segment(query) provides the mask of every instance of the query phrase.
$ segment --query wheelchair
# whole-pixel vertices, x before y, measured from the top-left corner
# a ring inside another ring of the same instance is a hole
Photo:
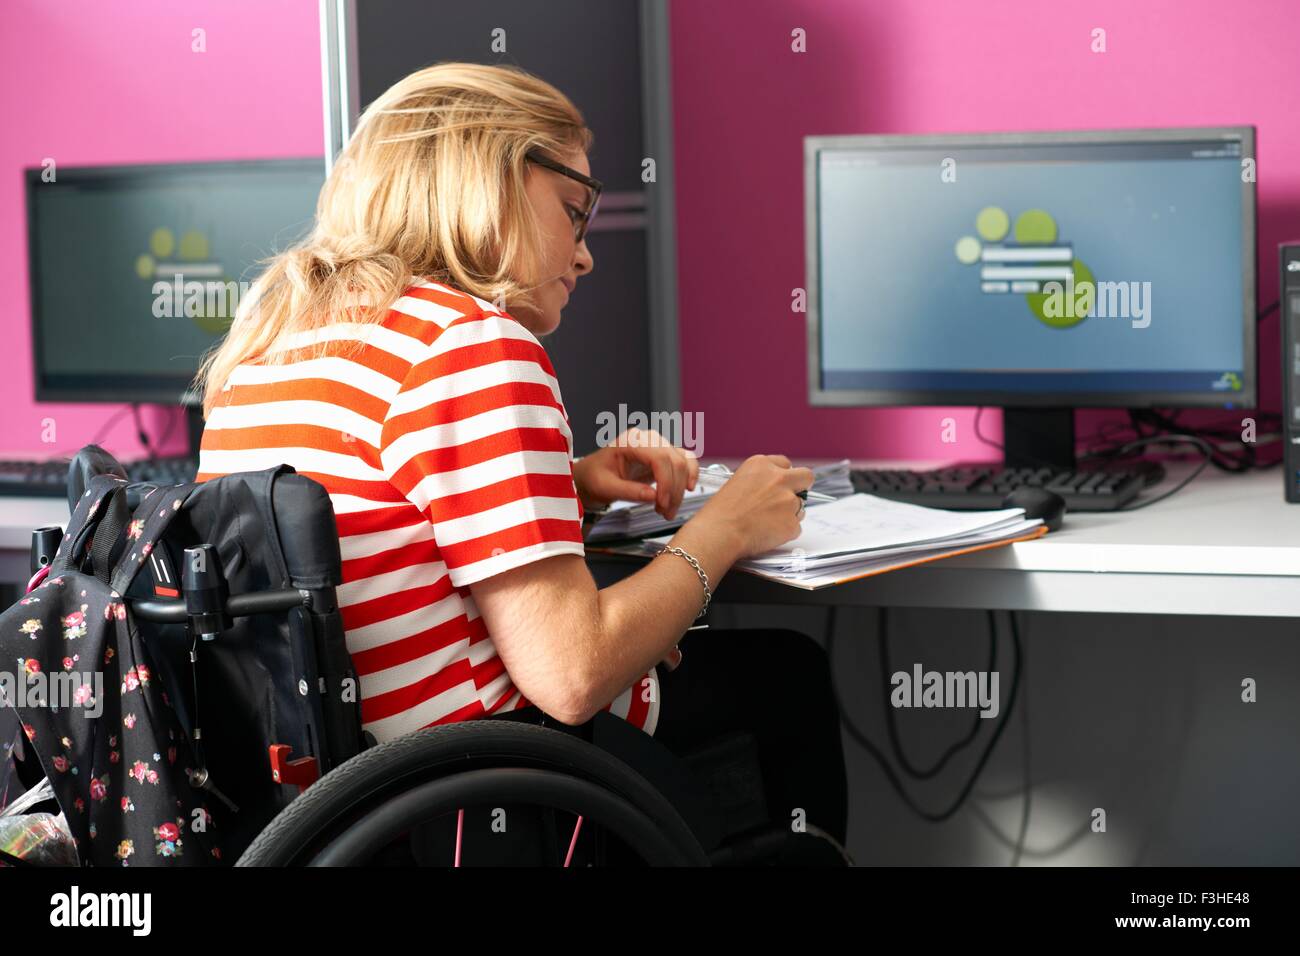
[[[284,465],[264,472],[229,475],[198,485],[186,519],[167,531],[155,553],[164,569],[140,577],[124,597],[189,735],[202,739],[212,779],[197,782],[213,791],[216,823],[238,866],[709,865],[846,865],[848,856],[829,836],[789,831],[767,824],[752,739],[725,740],[683,759],[607,711],[578,727],[529,721],[523,711],[431,727],[379,744],[362,729],[355,682],[334,590],[341,581],[341,562],[332,506],[324,487]],[[69,469],[69,499],[75,502],[96,474],[126,475],[104,450],[89,445],[74,458]],[[54,553],[63,530],[45,527],[33,533],[32,572],[37,575]],[[130,510],[155,485],[127,485]],[[169,557],[186,572],[162,584]],[[610,750],[640,756],[640,771]],[[671,786],[672,799],[642,772]],[[601,741],[621,741],[632,746],[604,748]]]

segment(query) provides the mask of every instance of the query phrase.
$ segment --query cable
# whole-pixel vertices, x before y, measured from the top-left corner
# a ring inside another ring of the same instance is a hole
[[[1116,510],[1123,511],[1139,510],[1169,497],[1182,489],[1202,472],[1211,459],[1212,451],[1208,443],[1202,438],[1191,435],[1160,435],[1141,438],[1127,444],[1116,454],[1121,456],[1134,448],[1152,444],[1173,442],[1194,444],[1204,452],[1206,457],[1186,476],[1174,487],[1155,497],[1132,504]]]
[[[970,730],[965,737],[949,746],[936,764],[927,770],[919,770],[912,766],[901,744],[894,709],[886,692],[882,697],[885,722],[893,754],[904,771],[910,776],[919,780],[931,779],[941,772],[951,758],[969,745],[979,733],[983,719],[976,713]],[[881,674],[887,676],[893,673],[888,647],[887,607],[880,607],[877,613]],[[997,637],[996,622],[992,611],[987,611],[990,639],[990,656],[988,672],[992,673],[996,669],[997,651]]]
[[[1275,467],[1279,461],[1261,461],[1255,443],[1240,442],[1236,425],[1214,423],[1196,428],[1183,427],[1176,421],[1182,410],[1165,415],[1153,410],[1129,410],[1130,426],[1139,437],[1116,447],[1094,448],[1081,456],[1081,460],[1119,460],[1141,447],[1154,444],[1190,444],[1196,446],[1204,456],[1201,462],[1173,488],[1153,498],[1131,504],[1118,510],[1125,511],[1138,510],[1165,499],[1178,492],[1194,479],[1210,464],[1225,472],[1236,474]],[[1260,413],[1258,417],[1266,421],[1276,418],[1280,426],[1280,417],[1272,413]],[[1234,453],[1224,449],[1223,444],[1240,446]],[[1268,447],[1276,443],[1280,448],[1280,438],[1264,443]],[[1170,434],[1159,430],[1180,429]],[[1151,428],[1155,433],[1147,434],[1144,428]]]
[[[1004,445],[992,439],[986,437],[981,433],[980,426],[980,422],[986,407],[980,405],[977,409],[973,426],[975,435],[978,440],[1001,451],[1005,451]]]
[[[157,453],[150,443],[147,432],[144,427],[141,417],[138,403],[131,403],[130,407],[137,432],[138,438],[146,451],[148,460],[153,463],[157,457]]]
[[[177,420],[185,417],[185,410],[181,409],[179,415],[174,408],[170,410],[167,423],[155,447],[151,443],[141,418],[138,405],[132,404],[131,406],[139,440],[147,452],[148,460],[152,463],[158,459],[160,452],[175,429]]]
[[[132,413],[137,432],[137,436],[148,453],[151,461],[156,459],[159,450],[150,447],[149,439],[140,419],[139,406],[133,402],[124,405],[115,412],[102,424],[97,432],[86,444],[98,445],[124,415]],[[180,416],[174,413],[170,416],[169,421],[158,441],[158,449],[162,448],[173,432],[177,421],[185,416],[182,408]],[[70,458],[80,451],[80,447],[74,449],[68,448],[56,453],[56,457]]]
[[[981,442],[1003,452],[1005,460],[1006,449],[1004,445],[984,435],[979,427],[984,413],[987,409],[986,406],[978,406],[974,420],[973,429],[977,439]],[[1059,467],[1055,462],[1032,455],[1022,449],[1019,454],[1028,462],[1032,462],[1035,467],[1041,467],[1055,470]]]
[[[1022,806],[1020,833],[1016,839],[1006,836],[976,801],[965,802],[1004,728],[1017,699],[1018,684],[1024,673],[1025,654],[1020,635],[1017,616],[1014,612],[1009,612],[1012,641],[1016,654],[1016,664],[1006,710],[971,777],[953,805],[944,812],[934,813],[919,808],[903,788],[902,783],[886,758],[848,717],[834,679],[835,627],[837,607],[828,607],[825,638],[832,677],[832,693],[844,727],[852,738],[877,761],[889,782],[906,806],[920,817],[931,822],[941,822],[952,816],[964,804],[994,838],[1013,852],[1012,865],[1017,865],[1022,858],[1047,859],[1060,855],[1085,838],[1091,831],[1091,820],[1084,820],[1080,827],[1055,846],[1043,848],[1027,846],[1028,823],[1031,813],[1032,767],[1028,742],[1030,738],[1030,725],[1026,702],[1022,702],[1021,718],[1024,735],[1022,745],[1024,802]],[[991,623],[997,623],[993,612],[988,612]]]
[[[981,806],[972,800],[965,806],[997,841],[1013,852],[1011,866],[1017,866],[1022,859],[1048,859],[1059,855],[1084,839],[1091,831],[1091,820],[1085,820],[1078,829],[1054,846],[1043,848],[1027,846],[1028,823],[1031,817],[1032,765],[1030,757],[1030,723],[1027,698],[1021,702],[1020,716],[1024,737],[1022,744],[1023,786],[1007,796],[1023,794],[1023,801],[1019,836],[1014,839],[1004,834]],[[840,712],[851,735],[881,762],[890,781],[898,791],[901,785],[884,761],[883,757],[848,721],[841,705]],[[1018,677],[1027,677],[1027,655],[1019,634],[1018,618],[1015,612],[1008,612],[1013,639],[1018,652]],[[833,655],[834,615],[836,607],[828,608],[827,635],[828,654]],[[913,810],[918,810],[905,793],[899,792],[906,804]],[[933,819],[938,815],[917,811],[924,819]],[[997,624],[993,612],[988,612],[991,626]],[[1015,683],[1008,708],[1013,707]],[[836,693],[837,707],[841,701]]]
[[[1028,700],[1028,689],[1021,703],[1020,712],[1022,735],[1023,793],[1021,827],[1010,866],[1017,868],[1024,853],[1029,825],[1032,804],[1030,730]],[[1027,675],[1027,665],[1025,648],[1021,647],[1019,664],[1021,676]],[[1017,634],[1018,628],[1016,613],[1009,610],[1008,615],[1013,634]]]
[[[1163,432],[1176,432],[1202,438],[1211,444],[1212,455],[1211,464],[1224,472],[1241,473],[1253,469],[1263,469],[1275,466],[1281,460],[1260,461],[1259,449],[1266,447],[1281,447],[1281,416],[1275,413],[1257,412],[1253,415],[1259,425],[1276,433],[1271,439],[1261,442],[1247,442],[1242,439],[1239,421],[1215,422],[1200,426],[1188,426],[1178,421],[1181,409],[1166,415],[1154,409],[1129,410],[1130,426],[1138,437],[1147,437],[1143,429],[1144,425],[1150,428],[1153,435]],[[1113,449],[1098,454],[1114,453]]]
[[[106,420],[95,435],[87,444],[99,444],[108,433],[116,422],[124,415],[131,411],[131,405],[125,405]],[[65,449],[59,453],[59,457],[70,457],[76,454],[81,448],[75,449]]]
[[[1102,422],[1092,435],[1077,442],[1085,449],[1079,460],[1113,457],[1117,452],[1117,447],[1130,439],[1126,436],[1122,439],[1115,433],[1130,431],[1139,439],[1161,431],[1189,434],[1204,439],[1211,444],[1211,464],[1223,471],[1237,473],[1252,469],[1269,469],[1281,463],[1281,455],[1265,461],[1259,451],[1264,448],[1281,448],[1281,417],[1279,413],[1243,409],[1238,414],[1249,412],[1259,428],[1269,437],[1263,441],[1247,442],[1242,440],[1238,418],[1227,422],[1213,422],[1199,426],[1189,426],[1178,421],[1184,410],[1176,409],[1164,414],[1156,409],[1128,409],[1128,424],[1120,422]],[[978,406],[974,421],[974,431],[977,439],[984,444],[1005,451],[1004,445],[983,434],[981,424],[988,407]]]
[[[124,415],[131,411],[132,405],[125,405],[109,418],[91,440],[89,444],[97,444],[104,439],[115,423]]]
[[[986,405],[977,407],[973,426],[975,435],[978,440],[985,444],[1005,452],[1004,445],[982,434],[980,425],[983,415],[987,409]],[[1099,426],[1098,431],[1088,438],[1081,440],[1075,444],[1086,444],[1095,441],[1109,431],[1119,428],[1132,427],[1114,422],[1104,422]],[[1049,462],[1040,462],[1045,466],[1056,468],[1057,466]]]
[[[853,723],[844,707],[834,676],[834,652],[836,641],[834,626],[837,608],[833,606],[829,609],[826,638],[828,659],[830,664],[832,694],[844,727],[851,737],[877,761],[891,786],[908,808],[921,818],[930,822],[942,822],[953,816],[965,803],[1005,728],[1016,702],[1020,680],[1021,645],[1018,630],[1013,624],[1011,632],[1015,659],[1012,682],[1005,709],[996,724],[993,733],[970,776],[951,805],[946,810],[939,812],[928,811],[918,806],[907,792],[890,762],[871,741],[862,730]]]

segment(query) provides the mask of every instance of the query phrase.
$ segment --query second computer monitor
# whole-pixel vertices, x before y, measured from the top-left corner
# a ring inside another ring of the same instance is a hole
[[[195,400],[189,388],[204,353],[225,334],[266,257],[293,244],[310,230],[325,173],[323,158],[119,167],[29,169],[26,174],[36,399],[43,401],[177,402]]]
[[[836,136],[805,139],[810,399],[814,405],[917,405],[1253,407],[1256,401],[1254,133],[1244,127],[1228,128],[918,136]]]

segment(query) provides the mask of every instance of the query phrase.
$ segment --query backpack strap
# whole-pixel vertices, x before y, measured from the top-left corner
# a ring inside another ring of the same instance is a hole
[[[136,510],[130,522],[125,546],[108,582],[111,588],[119,594],[125,594],[152,550],[198,485],[192,482],[186,484],[158,487],[149,492]]]
[[[125,508],[125,481],[118,477],[100,474],[93,477],[70,517],[64,536],[50,563],[50,576],[79,570],[101,522],[110,509],[104,506],[106,498],[119,498]]]
[[[112,567],[110,561],[111,555],[127,527],[131,516],[126,500],[126,491],[124,486],[108,494],[100,510],[102,514],[91,542],[91,562],[94,575],[103,583],[108,584]]]

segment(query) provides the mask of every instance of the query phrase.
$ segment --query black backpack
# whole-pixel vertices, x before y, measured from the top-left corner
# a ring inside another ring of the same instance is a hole
[[[90,445],[72,463],[85,485],[44,583],[0,615],[0,661],[23,661],[25,685],[14,704],[28,738],[24,750],[35,754],[51,782],[85,865],[232,863],[271,819],[313,780],[357,753],[371,741],[361,732],[359,694],[333,592],[342,574],[332,506],[324,487],[284,466],[172,487],[127,483],[106,453]],[[182,613],[174,624],[145,620],[130,610],[139,602],[185,604],[181,583],[186,563],[201,554],[215,563],[226,594],[298,590],[302,602],[288,611],[226,618],[211,639],[203,639]],[[102,689],[62,675],[102,673]]]

